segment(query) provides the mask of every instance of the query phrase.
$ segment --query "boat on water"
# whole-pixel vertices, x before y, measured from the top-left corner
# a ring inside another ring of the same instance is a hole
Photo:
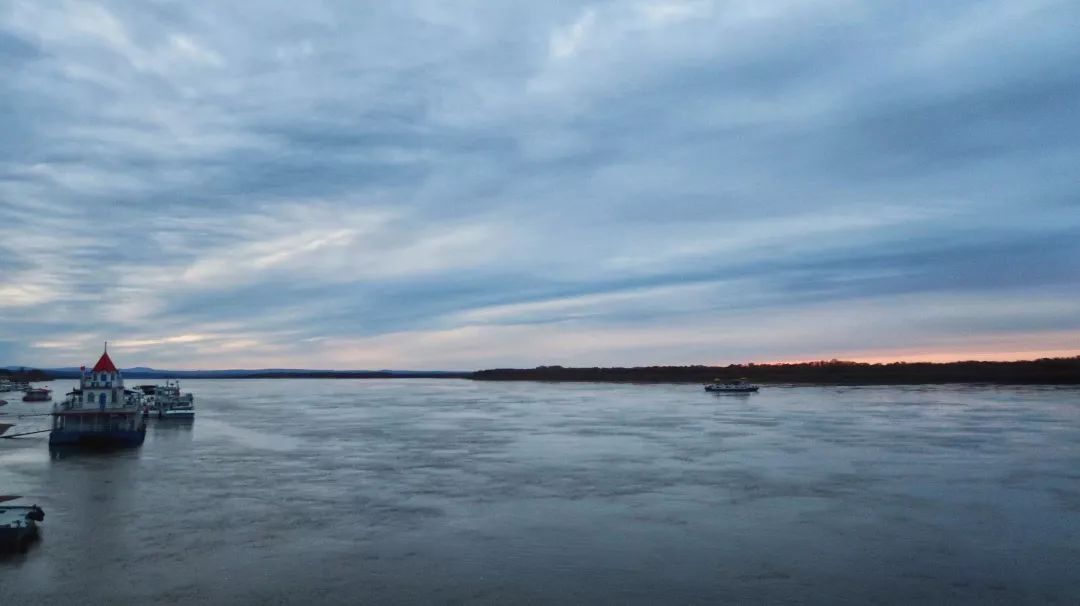
[[[30,387],[26,382],[20,381],[14,381],[4,378],[6,379],[0,379],[0,392],[20,391],[24,391]]]
[[[21,547],[38,536],[38,523],[44,521],[44,511],[37,505],[7,505],[8,502],[22,497],[12,495],[0,495],[0,546],[9,547]]]
[[[723,382],[716,378],[713,383],[704,385],[704,389],[709,392],[720,393],[750,393],[757,392],[761,387],[748,382],[744,379],[740,379],[735,381]]]
[[[0,379],[0,392],[21,391],[27,391],[30,387],[28,383],[24,381],[13,381],[6,379]]]
[[[137,400],[143,411],[144,417],[148,417],[152,413],[156,413],[157,407],[155,396],[157,385],[137,385],[133,391],[132,397]]]
[[[51,401],[52,397],[51,390],[44,388],[31,388],[26,391],[22,399],[23,401],[32,402]]]
[[[137,401],[125,395],[122,374],[112,361],[106,350],[92,369],[88,371],[82,366],[79,387],[73,390],[63,402],[54,406],[52,427],[49,440],[50,447],[61,446],[91,446],[114,447],[140,446],[145,439],[146,427],[141,408]]]
[[[168,419],[193,419],[195,415],[194,402],[194,396],[190,393],[181,393],[179,380],[168,381],[163,385],[156,386],[153,396],[159,418]]]

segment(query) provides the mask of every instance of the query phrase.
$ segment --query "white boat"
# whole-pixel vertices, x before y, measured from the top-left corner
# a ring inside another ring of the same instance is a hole
[[[27,383],[20,381],[14,381],[4,378],[0,380],[0,392],[23,391],[29,388]]]
[[[759,386],[750,383],[742,379],[730,382],[722,382],[717,378],[713,383],[704,385],[706,391],[717,393],[750,393],[759,391]]]
[[[190,393],[181,393],[179,381],[166,381],[165,385],[156,387],[153,397],[157,408],[159,418],[193,419],[195,415],[194,402],[194,396]]]
[[[155,399],[156,385],[145,384],[136,386],[132,392],[128,397],[137,403],[143,410],[144,417],[157,412],[157,407]]]
[[[9,392],[14,391],[19,392],[23,392],[30,389],[29,383],[24,381],[13,381],[6,379],[0,379],[0,392]]]
[[[192,419],[194,418],[195,414],[193,403],[189,401],[185,403],[178,403],[161,411],[161,418]]]

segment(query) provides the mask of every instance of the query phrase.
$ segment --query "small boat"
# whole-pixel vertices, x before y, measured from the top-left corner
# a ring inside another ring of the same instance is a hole
[[[138,385],[135,388],[133,397],[143,409],[143,416],[148,417],[153,412],[157,412],[157,404],[155,400],[155,396],[157,385]]]
[[[190,393],[181,393],[179,381],[166,381],[165,385],[157,386],[154,393],[154,400],[158,413],[158,418],[167,419],[193,419],[195,415],[194,402],[194,396]]]
[[[51,391],[46,388],[32,388],[27,390],[22,400],[28,402],[32,402],[51,401],[52,399]]]
[[[720,393],[752,393],[759,391],[759,386],[750,383],[743,379],[730,382],[722,382],[717,378],[713,383],[704,385],[704,389],[709,392]]]
[[[6,400],[0,399],[0,407],[4,406],[8,403]]]
[[[25,391],[29,388],[29,384],[24,381],[13,381],[6,379],[0,379],[0,392],[19,391]]]
[[[1,436],[9,429],[15,425],[8,423],[0,423],[0,436]]]
[[[38,523],[44,521],[44,512],[38,505],[23,506],[3,504],[10,501],[21,497],[0,495],[0,546],[7,547],[23,547],[31,540],[38,536]]]
[[[189,401],[184,403],[177,403],[172,406],[161,411],[159,411],[161,418],[168,419],[193,419],[195,415],[194,407],[192,402]]]
[[[20,391],[24,391],[30,387],[25,381],[14,381],[7,379],[0,379],[0,392]]]

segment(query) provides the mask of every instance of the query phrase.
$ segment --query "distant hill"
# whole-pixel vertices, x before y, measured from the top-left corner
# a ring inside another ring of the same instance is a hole
[[[310,369],[237,369],[215,370],[173,370],[144,367],[121,368],[125,379],[150,378],[226,379],[231,378],[462,378],[470,376],[472,372],[454,371],[373,370],[351,370],[345,371]],[[79,378],[81,369],[77,367],[45,368],[43,371],[55,378]]]

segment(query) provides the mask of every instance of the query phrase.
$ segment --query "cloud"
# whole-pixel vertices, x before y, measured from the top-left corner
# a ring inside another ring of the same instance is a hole
[[[916,7],[903,2],[643,0],[636,2],[492,3],[466,7],[416,1],[359,7],[339,2],[241,6],[217,3],[11,2],[0,13],[0,281],[0,363],[59,365],[85,362],[106,338],[131,365],[418,367],[460,368],[566,362],[589,364],[676,363],[862,355],[866,357],[1068,351],[1080,289],[1080,210],[1073,173],[1079,154],[1080,45],[1071,27],[1080,9],[1064,1],[951,3]]]

